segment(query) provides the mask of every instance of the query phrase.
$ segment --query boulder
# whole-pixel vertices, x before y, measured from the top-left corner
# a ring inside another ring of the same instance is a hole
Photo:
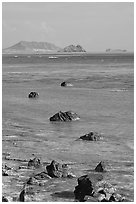
[[[64,82],[61,83],[62,88],[63,87],[74,86],[72,84],[64,81]]]
[[[80,137],[80,139],[85,140],[93,141],[97,141],[101,140],[102,137],[101,134],[100,134],[96,132],[91,131],[91,132]]]
[[[85,175],[78,178],[78,185],[76,186],[74,191],[75,199],[81,202],[83,202],[86,200],[84,199],[86,195],[92,195],[93,193],[93,186],[91,181],[88,176],[89,175]]]
[[[55,177],[58,178],[64,177],[65,178],[72,178],[76,176],[74,175],[70,172],[69,171],[68,165],[66,164],[60,164],[54,160],[53,160],[50,165],[46,166],[46,168],[47,172],[50,177],[55,178]]]
[[[57,178],[62,176],[61,169],[61,167],[59,163],[53,160],[50,165],[47,165],[46,168],[48,175],[53,178],[53,177],[57,177]]]
[[[50,121],[63,121],[67,122],[68,121],[73,121],[81,119],[80,118],[77,114],[71,111],[69,111],[63,112],[61,111],[57,113],[51,117],[50,116]]]
[[[30,92],[28,96],[30,98],[38,98],[39,97],[39,93],[35,92]]]
[[[25,202],[25,189],[23,189],[19,195],[18,201],[23,202]]]
[[[9,175],[6,171],[2,169],[2,176],[9,176]]]
[[[28,167],[33,167],[37,168],[41,166],[41,162],[40,159],[35,157],[34,159],[30,159],[28,163]]]
[[[95,171],[98,172],[106,172],[106,168],[105,163],[106,162],[102,161],[96,166]]]
[[[2,202],[9,202],[7,198],[4,196],[2,196]]]

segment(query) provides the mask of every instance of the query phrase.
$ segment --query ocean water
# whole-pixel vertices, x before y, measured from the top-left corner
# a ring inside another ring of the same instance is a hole
[[[94,54],[66,55],[58,54],[53,58],[48,55],[19,55],[16,57],[13,55],[3,55],[2,62],[2,129],[3,133],[2,138],[2,149],[3,155],[9,153],[11,158],[24,159],[29,160],[34,155],[40,158],[44,162],[50,163],[53,160],[63,163],[68,163],[72,172],[76,175],[76,179],[57,179],[53,181],[46,186],[42,187],[38,190],[34,201],[71,202],[74,200],[73,192],[76,185],[78,177],[92,171],[100,161],[105,161],[107,165],[107,172],[105,178],[118,189],[119,193],[123,195],[130,201],[134,201],[134,102],[134,63],[133,54]],[[17,196],[23,187],[24,183],[32,172],[28,171],[18,172],[18,177],[14,176],[3,178],[3,194],[12,197]],[[50,122],[49,117],[60,111],[66,111],[71,110],[77,113],[81,118],[79,121],[54,123]],[[100,132],[103,136],[103,141],[93,142],[77,140],[79,137],[91,131]],[[36,91],[40,94],[38,99],[29,99],[28,94],[32,91]],[[16,167],[23,163],[5,160],[3,156],[3,162]],[[69,87],[61,87],[60,84],[64,81],[70,82],[73,86]]]

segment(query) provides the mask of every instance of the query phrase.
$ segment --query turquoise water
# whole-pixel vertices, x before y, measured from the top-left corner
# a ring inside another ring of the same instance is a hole
[[[61,55],[57,55],[57,58],[49,58],[49,55],[26,55],[15,57],[11,55],[3,55],[2,80],[2,114],[3,144],[2,142],[3,153],[10,152],[12,158],[29,159],[34,154],[41,158],[42,161],[49,162],[54,159],[60,162],[70,163],[72,171],[78,176],[85,174],[103,160],[107,162],[108,175],[106,179],[116,186],[120,192],[132,202],[134,198],[134,188],[133,184],[134,180],[133,174],[134,168],[134,98],[134,66],[133,55],[129,54],[120,55],[88,54],[79,56]],[[75,180],[68,181],[61,183],[51,188],[46,195],[46,198],[41,198],[45,201],[72,201],[73,198],[55,197],[51,193],[64,189],[68,189],[72,192],[77,182],[75,178]],[[48,118],[60,110],[63,111],[71,110],[77,113],[81,118],[79,121],[64,123],[51,123]],[[81,136],[91,131],[96,131],[102,133],[104,140],[97,142],[88,142],[76,140]],[[5,186],[2,191],[6,194],[11,194],[18,193],[22,186],[16,190],[16,183],[9,183],[3,179]],[[35,90],[39,93],[39,97],[36,101],[28,99],[28,93]],[[71,87],[61,87],[60,82],[67,81],[74,85]],[[16,142],[16,147],[13,142]]]

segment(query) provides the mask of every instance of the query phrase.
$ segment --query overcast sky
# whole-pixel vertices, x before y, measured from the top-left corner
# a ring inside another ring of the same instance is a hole
[[[62,3],[54,2],[56,3],[50,2],[51,3],[44,2],[40,3],[32,2],[28,3],[26,2],[22,3],[12,2],[2,2],[2,47],[5,48],[10,46],[23,40],[28,41],[39,41],[55,43],[54,44],[63,48],[64,47],[71,44],[79,44],[88,51],[104,51],[108,48],[117,49],[126,49],[133,52],[134,46],[134,3],[128,2],[109,2],[105,3],[95,2],[96,3],[90,2],[76,2],[78,3],[70,2]]]

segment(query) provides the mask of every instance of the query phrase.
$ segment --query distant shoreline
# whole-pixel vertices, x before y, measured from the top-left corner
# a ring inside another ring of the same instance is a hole
[[[86,56],[90,55],[95,56],[95,55],[100,56],[114,56],[123,55],[123,56],[127,55],[125,56],[130,55],[134,55],[134,52],[61,52],[57,53],[59,52],[55,52],[39,53],[20,53],[17,52],[13,53],[2,53],[2,55],[20,56],[21,55],[37,55],[35,56],[39,55],[54,56]]]

